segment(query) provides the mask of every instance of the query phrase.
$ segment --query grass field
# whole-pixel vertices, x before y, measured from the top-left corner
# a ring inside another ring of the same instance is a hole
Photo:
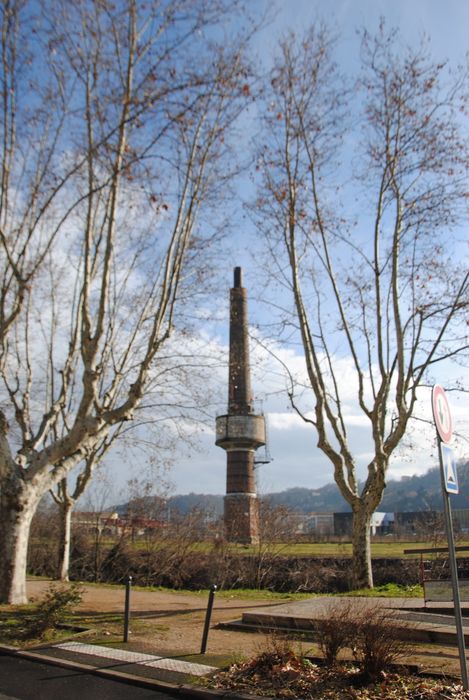
[[[319,543],[299,543],[275,544],[269,545],[268,549],[287,556],[335,557],[348,557],[352,555],[352,546],[350,542],[321,542]],[[418,558],[420,554],[404,554],[404,550],[415,549],[427,549],[431,547],[431,542],[401,541],[390,539],[389,540],[372,542],[371,548],[372,558]],[[231,550],[243,554],[255,554],[259,551],[259,547],[239,545],[232,545]],[[468,552],[459,552],[458,556],[465,557],[469,556],[469,540],[457,542],[457,546],[468,546]],[[425,558],[432,558],[430,554],[426,554]],[[437,546],[445,546],[444,541]]]
[[[232,544],[226,545],[228,551],[242,555],[257,555],[268,552],[285,556],[299,556],[324,558],[333,557],[341,558],[352,556],[352,546],[350,542],[289,542],[287,543],[265,543],[256,546]],[[421,541],[402,541],[391,538],[372,541],[371,550],[373,558],[404,558],[409,559],[421,557],[418,553],[412,554],[404,554],[404,550],[430,549],[433,543]],[[171,546],[171,540],[159,541],[147,541],[143,538],[127,544],[136,551],[156,551],[160,548]],[[206,541],[201,541],[190,544],[190,550],[195,552],[208,553],[213,550],[213,543]],[[462,540],[457,542],[457,546],[467,546],[468,552],[457,552],[457,557],[469,557],[469,540]],[[107,549],[116,545],[116,540],[106,538],[100,541],[100,548]],[[435,553],[435,555],[425,554],[426,559],[445,555]],[[447,542],[441,541],[435,546],[445,547]],[[40,544],[42,540],[35,537],[32,541],[36,544]]]

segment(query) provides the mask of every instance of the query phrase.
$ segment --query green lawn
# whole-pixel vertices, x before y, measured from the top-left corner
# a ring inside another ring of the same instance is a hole
[[[338,542],[322,542],[320,543],[294,543],[269,545],[268,549],[283,555],[296,556],[329,557],[347,557],[352,555],[352,546],[350,542],[336,543]],[[371,544],[372,557],[377,558],[395,557],[416,558],[420,556],[419,554],[404,554],[404,550],[411,549],[431,548],[431,543],[426,542],[404,541],[396,541],[390,538],[389,541],[378,541]],[[255,554],[259,551],[259,547],[238,545],[232,545],[231,550],[243,554]],[[458,546],[462,545],[469,546],[468,540],[461,542],[457,542]],[[458,553],[458,556],[469,556],[469,552]],[[424,555],[428,559],[432,555]],[[440,546],[445,546],[442,542]]]
[[[296,543],[290,542],[288,543],[267,543],[257,546],[230,544],[225,545],[228,551],[242,555],[256,555],[271,553],[287,556],[336,557],[350,557],[352,553],[352,546],[350,542],[322,542],[314,543],[302,542]],[[418,558],[420,554],[404,554],[404,550],[430,548],[432,542],[400,541],[390,537],[386,539],[371,542],[372,558],[401,558]],[[156,551],[160,548],[171,546],[171,541],[147,542],[143,539],[137,539],[133,543],[127,542],[128,546],[137,551]],[[201,541],[190,544],[190,549],[195,552],[208,553],[213,550],[213,543],[208,541]],[[109,549],[116,545],[115,541],[107,539],[99,544],[102,549]],[[456,542],[458,546],[462,545],[469,546],[469,540]],[[469,556],[469,551],[457,554],[461,557]],[[429,559],[433,556],[425,553],[425,558]],[[437,546],[445,546],[445,542],[440,542]]]

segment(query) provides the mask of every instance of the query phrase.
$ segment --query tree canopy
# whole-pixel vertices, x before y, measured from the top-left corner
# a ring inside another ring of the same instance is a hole
[[[319,447],[332,463],[336,483],[354,513],[354,583],[358,586],[372,586],[369,528],[370,518],[382,499],[389,459],[401,442],[415,408],[419,387],[428,382],[434,365],[450,358],[468,358],[467,313],[469,302],[469,275],[458,244],[457,225],[468,218],[469,143],[464,128],[468,107],[468,68],[450,74],[447,65],[433,62],[425,46],[405,47],[397,33],[381,25],[376,35],[362,32],[360,71],[353,86],[347,85],[334,60],[334,42],[327,27],[315,25],[300,38],[290,34],[280,45],[267,90],[258,156],[261,182],[253,213],[269,253],[269,281],[282,289],[281,329],[302,339],[310,397],[301,405],[296,398],[297,388],[291,376],[290,397],[296,410],[316,429]],[[357,457],[349,443],[348,415],[351,404],[358,409],[369,436],[367,475],[362,485],[357,477]]]
[[[77,464],[89,459],[123,422],[133,419],[147,391],[152,390],[154,404],[167,405],[168,389],[180,380],[183,362],[174,362],[177,352],[161,354],[178,322],[178,304],[190,296],[197,299],[207,274],[204,252],[223,227],[219,191],[227,192],[237,161],[233,148],[236,120],[249,99],[250,70],[244,55],[250,27],[226,41],[222,28],[239,7],[221,0],[194,3],[188,0],[157,3],[54,0],[44,3],[15,0],[2,5],[0,239],[2,254],[0,273],[0,356],[2,372],[0,443],[0,599],[18,603],[25,598],[25,567],[29,523],[41,496],[63,480]]]

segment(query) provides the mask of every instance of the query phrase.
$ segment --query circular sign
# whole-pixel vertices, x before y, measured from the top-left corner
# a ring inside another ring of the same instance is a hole
[[[438,434],[443,442],[447,443],[451,441],[453,430],[452,417],[447,397],[443,388],[439,385],[434,385],[432,392],[432,405],[433,415]]]

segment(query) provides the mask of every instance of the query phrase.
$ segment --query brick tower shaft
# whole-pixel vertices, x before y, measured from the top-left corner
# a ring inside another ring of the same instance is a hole
[[[249,347],[247,327],[247,294],[246,289],[242,287],[242,277],[241,268],[234,268],[234,286],[230,291],[230,326],[229,349],[229,390],[228,411],[229,415],[241,415],[248,414],[253,412],[250,376]]]

